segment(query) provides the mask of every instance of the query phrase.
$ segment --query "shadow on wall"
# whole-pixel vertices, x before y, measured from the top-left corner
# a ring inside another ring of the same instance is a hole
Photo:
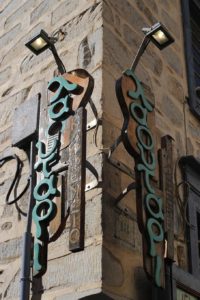
[[[136,295],[137,295],[136,299],[144,300],[151,299],[150,296],[152,293],[152,286],[151,281],[147,279],[147,276],[143,268],[141,267],[137,267],[136,269],[135,267],[134,273],[135,285]]]

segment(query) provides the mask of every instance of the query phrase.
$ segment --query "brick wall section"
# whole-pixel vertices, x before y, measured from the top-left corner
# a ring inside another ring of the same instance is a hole
[[[29,171],[29,165],[25,154],[18,149],[11,147],[11,136],[12,128],[15,124],[13,117],[14,110],[26,100],[40,92],[42,94],[41,127],[46,125],[43,119],[47,109],[47,83],[54,76],[56,69],[56,64],[49,50],[38,56],[34,56],[24,45],[30,38],[42,28],[51,35],[60,29],[67,33],[55,46],[68,71],[78,68],[86,68],[95,79],[95,88],[92,98],[96,106],[99,115],[101,115],[102,74],[102,2],[97,0],[78,0],[74,1],[68,0],[32,0],[23,1],[13,0],[8,0],[0,2],[0,49],[0,110],[1,114],[0,121],[0,157],[14,153],[18,154],[24,163],[22,177],[19,185],[18,192],[24,187]],[[86,193],[85,246],[85,250],[79,253],[71,254],[68,249],[69,222],[60,238],[55,242],[49,245],[49,257],[48,270],[41,282],[34,282],[34,299],[38,298],[51,300],[76,299],[98,292],[101,286],[102,235],[101,220],[101,188],[97,188]],[[14,206],[5,206],[5,197],[13,176],[14,165],[12,161],[0,168],[0,294],[0,298],[11,300],[19,299],[19,286],[22,244],[22,235],[24,231],[26,220],[23,216],[20,216]],[[95,166],[101,181],[102,158],[100,151],[93,143],[94,130],[90,130],[87,135],[87,160]],[[26,211],[27,207],[28,191],[19,202],[20,208]],[[88,114],[88,122],[94,119],[91,109],[87,106]],[[89,171],[86,175],[87,183],[94,179]],[[98,144],[101,145],[101,129],[97,135]]]

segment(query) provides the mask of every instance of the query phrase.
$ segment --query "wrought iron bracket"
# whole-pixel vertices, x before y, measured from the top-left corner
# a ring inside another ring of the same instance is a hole
[[[88,161],[86,161],[86,167],[94,176],[96,178],[85,185],[85,192],[86,192],[93,189],[98,186],[100,182],[99,181],[99,176],[97,171],[93,165]]]
[[[107,157],[108,162],[115,167],[132,178],[135,179],[135,172],[132,170],[127,166],[123,163],[118,160],[115,159],[111,157],[113,153],[121,142],[122,142],[122,133],[121,133],[110,148],[109,149]]]
[[[132,219],[132,217],[131,213],[130,213],[128,208],[126,207],[122,209],[119,205],[119,204],[124,197],[132,190],[135,190],[136,188],[136,182],[133,182],[129,184],[119,195],[116,199],[114,204],[116,209],[119,210],[126,215],[131,219]]]
[[[99,183],[97,179],[94,180],[85,185],[85,192],[86,192],[93,189],[98,186]]]
[[[97,119],[96,118],[94,119],[88,123],[87,122],[86,130],[88,131],[95,127],[97,124]]]

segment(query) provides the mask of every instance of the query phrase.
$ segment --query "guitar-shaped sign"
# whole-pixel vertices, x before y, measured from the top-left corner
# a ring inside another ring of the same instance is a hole
[[[67,202],[70,209],[70,237],[69,246],[70,250],[75,251],[83,249],[84,245],[84,202],[85,170],[84,166],[85,158],[85,150],[86,112],[85,107],[91,96],[93,89],[93,79],[87,71],[80,69],[53,78],[48,84],[48,88],[53,94],[50,100],[48,109],[49,123],[46,129],[46,141],[39,140],[36,146],[38,149],[38,159],[34,167],[38,174],[38,179],[34,191],[35,205],[33,209],[33,220],[36,226],[36,230],[34,242],[33,275],[38,278],[45,273],[47,268],[47,261],[48,243],[56,239],[58,235],[62,221],[62,197],[67,195]],[[67,190],[63,191],[59,173],[55,168],[62,158],[63,152],[69,147],[68,172],[63,176],[67,176]],[[54,221],[57,217],[57,222]]]
[[[163,205],[161,197],[158,194],[153,185],[152,181],[156,174],[156,162],[155,147],[153,133],[154,106],[152,104],[145,96],[144,90],[142,84],[131,69],[127,69],[116,83],[116,94],[124,117],[124,121],[121,134],[124,145],[129,154],[134,157],[135,163],[136,185],[136,190],[137,212],[139,228],[143,237],[143,248],[144,266],[147,273],[152,279],[156,285],[160,287],[164,285],[164,222]]]

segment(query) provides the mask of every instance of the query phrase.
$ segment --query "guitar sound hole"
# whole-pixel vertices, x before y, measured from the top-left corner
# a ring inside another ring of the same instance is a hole
[[[63,109],[64,105],[64,104],[59,102],[57,105],[56,104],[53,110],[54,113],[58,113]]]
[[[152,211],[156,214],[159,212],[159,207],[157,203],[156,204],[156,200],[155,202],[152,198],[149,203],[149,205]]]
[[[60,122],[56,122],[52,124],[49,129],[48,132],[49,135],[54,136],[54,135],[59,133],[60,132],[62,127],[62,123]]]
[[[138,107],[135,107],[135,112],[137,116],[139,119],[143,119],[144,115],[142,110]]]

